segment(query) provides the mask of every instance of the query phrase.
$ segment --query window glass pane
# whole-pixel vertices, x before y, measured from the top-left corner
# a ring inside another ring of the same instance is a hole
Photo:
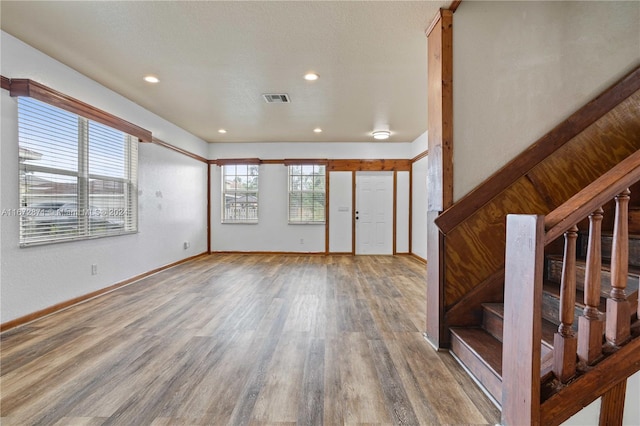
[[[306,165],[293,165],[289,166],[289,223],[325,223],[325,205],[326,201],[325,186],[325,166],[321,165]]]
[[[226,165],[222,167],[223,179],[223,202],[222,223],[256,223],[258,220],[258,173],[259,169],[257,165]]]

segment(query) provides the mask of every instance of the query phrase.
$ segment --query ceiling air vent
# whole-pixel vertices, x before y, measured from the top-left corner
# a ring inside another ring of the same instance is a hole
[[[263,94],[262,96],[267,103],[290,103],[290,99],[288,94]]]

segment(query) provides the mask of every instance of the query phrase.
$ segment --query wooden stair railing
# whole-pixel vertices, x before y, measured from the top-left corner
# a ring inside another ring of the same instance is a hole
[[[601,424],[613,424],[621,422],[624,405],[624,389],[627,377],[640,370],[640,336],[631,334],[632,315],[626,295],[628,264],[628,217],[629,187],[640,180],[640,149],[627,158],[545,217],[538,215],[508,215],[505,264],[504,322],[502,394],[502,424],[560,424],[595,399],[604,396],[601,411]],[[564,234],[565,243],[561,289],[560,325],[554,339],[553,371],[559,383],[552,395],[545,400],[541,400],[540,339],[544,246]],[[603,324],[605,316],[598,309],[600,296],[601,244],[600,226],[602,219],[602,205],[612,199],[616,200],[612,258],[612,290],[606,306],[606,332]],[[585,309],[579,320],[577,338],[573,330],[573,313],[575,301],[575,275],[577,223],[589,217],[589,238],[584,296]],[[605,353],[603,356],[603,332],[606,336]]]

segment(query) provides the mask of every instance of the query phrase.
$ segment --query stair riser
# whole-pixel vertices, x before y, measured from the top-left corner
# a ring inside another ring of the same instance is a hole
[[[455,333],[452,333],[451,340],[451,351],[464,365],[471,373],[475,378],[498,403],[502,400],[502,380],[486,365],[484,361],[463,342],[458,337]]]
[[[640,239],[633,235],[630,235],[629,242],[629,265],[640,267]],[[608,235],[603,235],[601,238],[601,248],[602,258],[608,262],[611,258],[612,247],[613,241],[613,237]],[[578,255],[584,258],[586,258],[588,243],[588,239],[586,235],[582,234],[578,246]]]
[[[629,233],[636,234],[640,234],[640,208],[630,208],[629,211]]]

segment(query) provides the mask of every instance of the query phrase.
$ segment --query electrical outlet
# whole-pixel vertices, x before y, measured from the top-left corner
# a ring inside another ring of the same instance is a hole
[[[302,237],[300,240],[300,244],[303,245],[304,244],[304,240]]]
[[[98,271],[98,269],[97,264],[92,264],[91,267],[91,274],[93,275],[97,275]]]
[[[186,241],[185,241],[183,245],[183,246],[185,250],[189,248],[190,248],[190,242]]]

